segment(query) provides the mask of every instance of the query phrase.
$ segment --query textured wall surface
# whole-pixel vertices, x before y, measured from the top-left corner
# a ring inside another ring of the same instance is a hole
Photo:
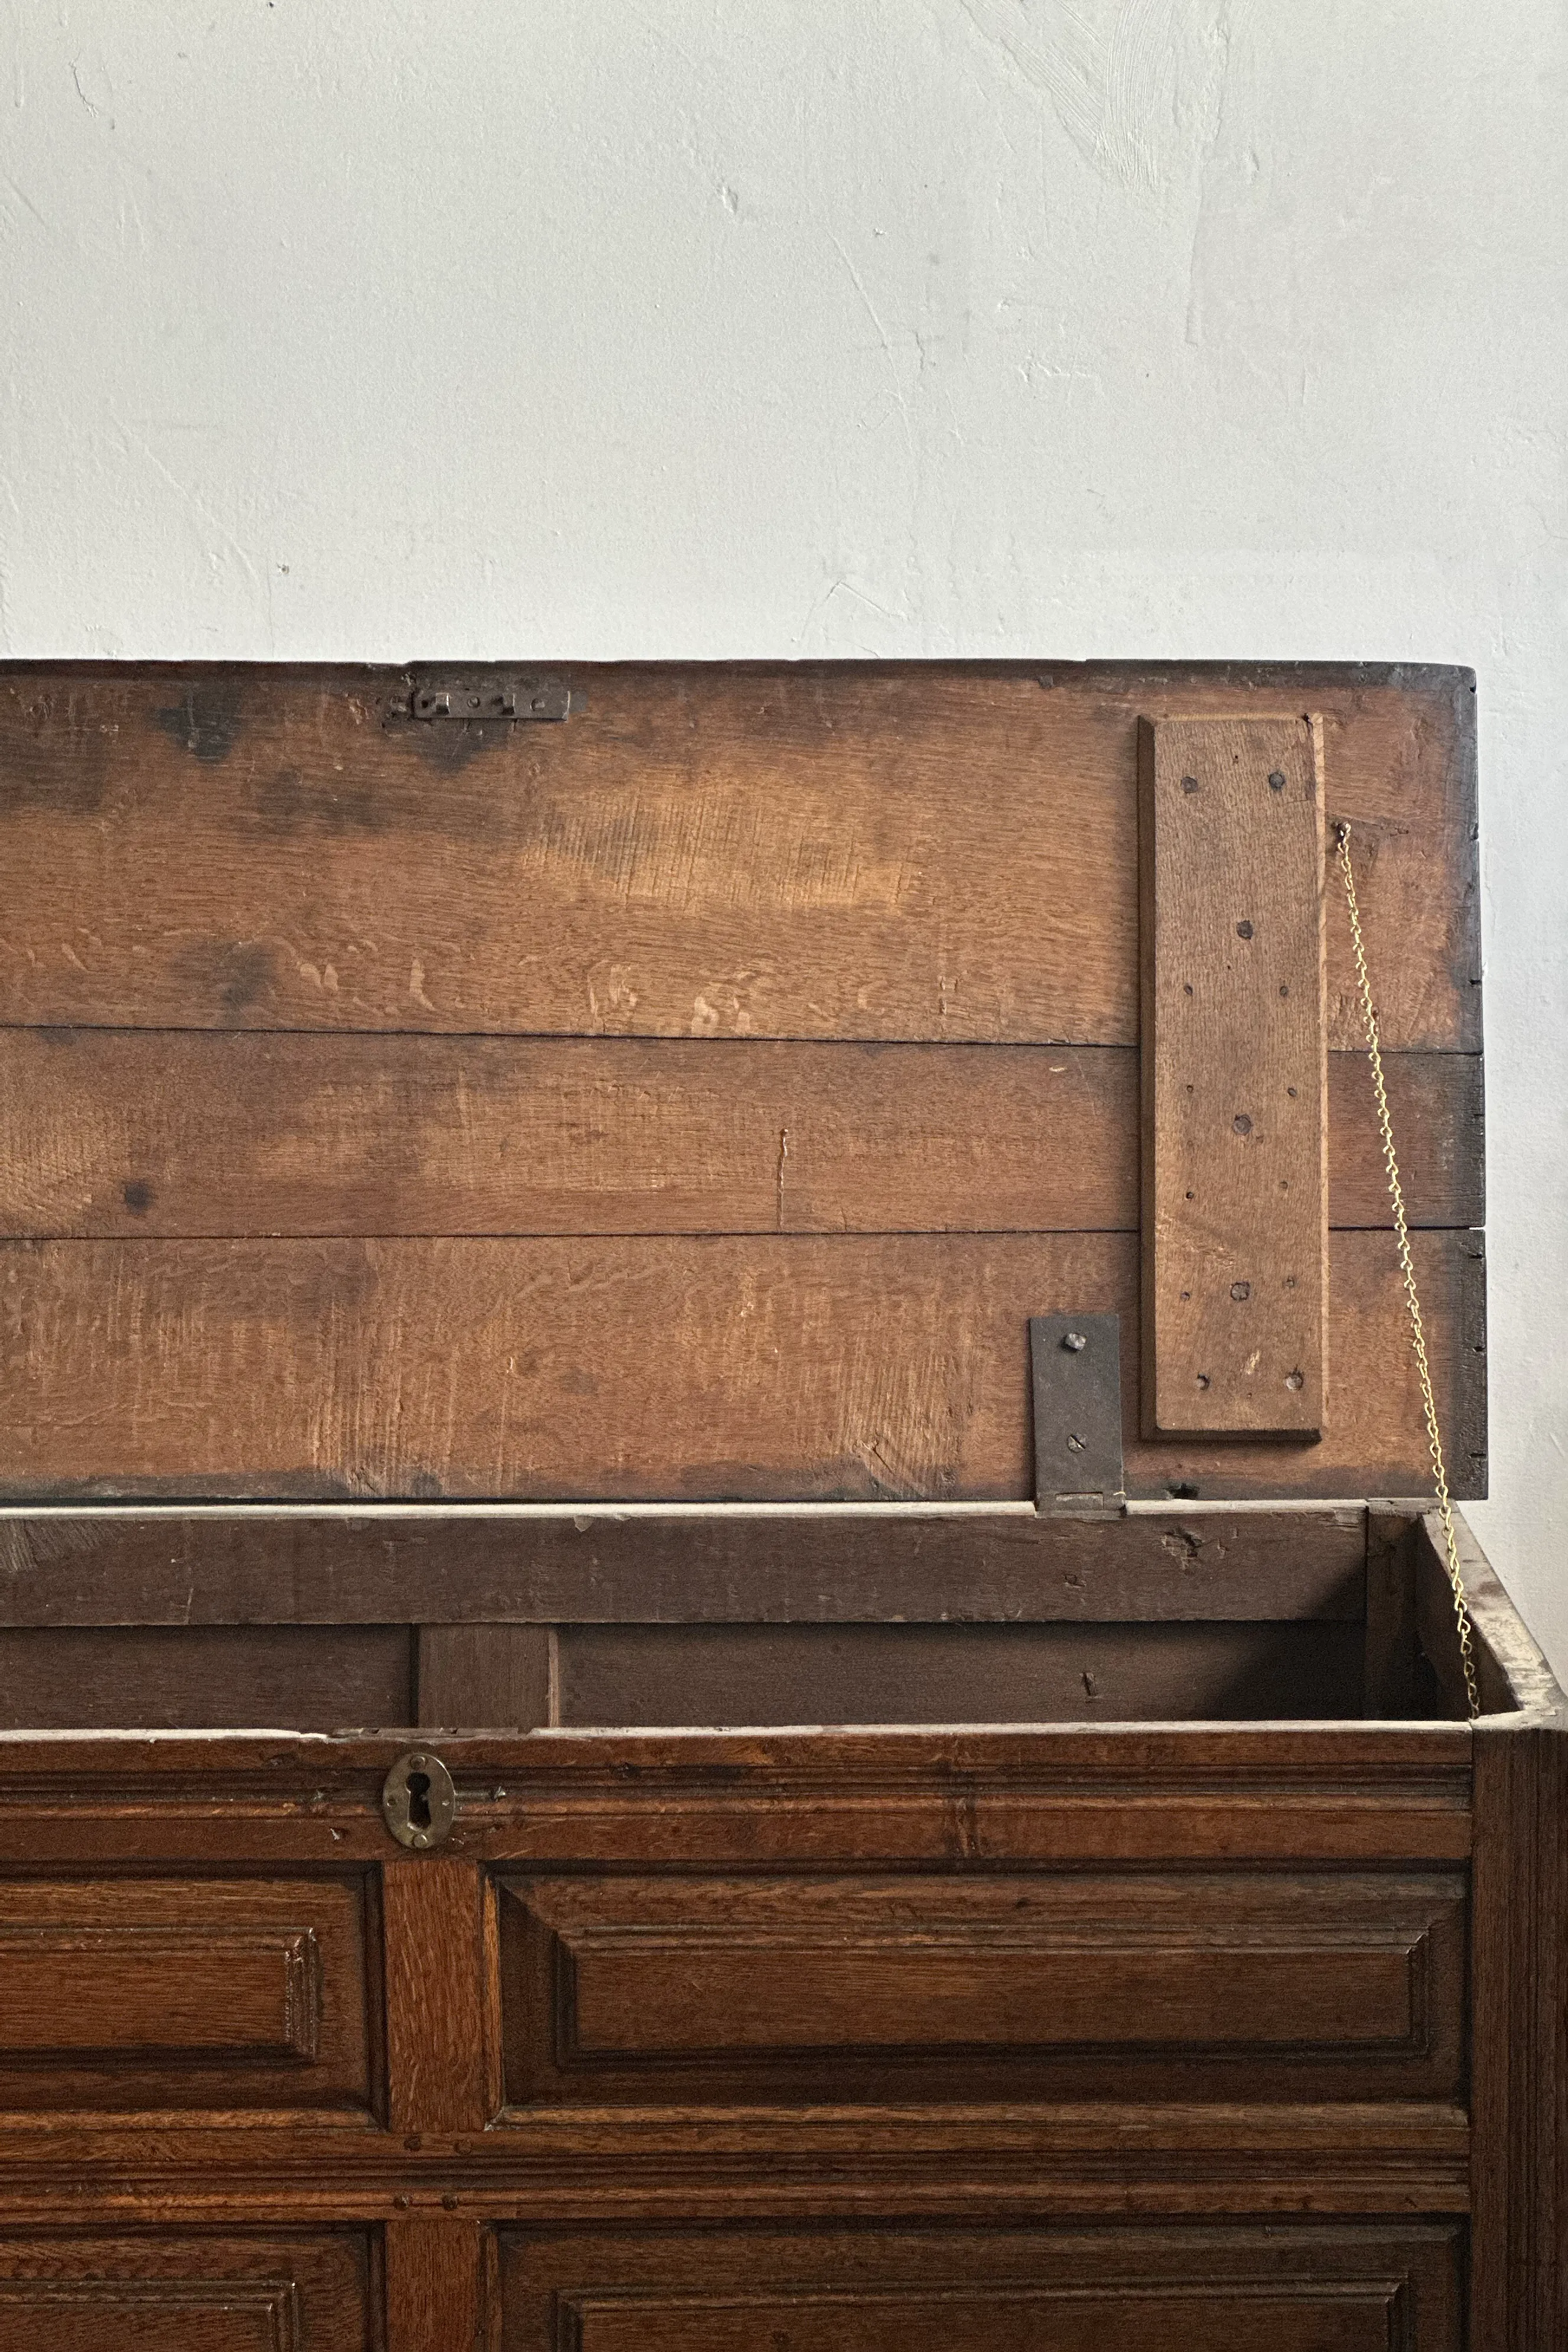
[[[1558,0],[12,0],[0,9],[0,653],[32,656],[327,657],[961,654],[1414,658],[1472,663],[1480,679],[1491,1181],[1494,1496],[1477,1525],[1561,1670],[1568,1669],[1568,16]]]

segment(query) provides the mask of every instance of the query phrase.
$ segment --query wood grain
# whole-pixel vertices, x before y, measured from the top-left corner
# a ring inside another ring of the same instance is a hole
[[[422,1624],[417,1630],[417,1717],[422,1726],[500,1726],[528,1729],[556,1722],[556,1638],[552,1626],[520,1623],[468,1622]]]
[[[1476,1728],[1473,1972],[1473,2255],[1470,2343],[1482,2352],[1526,2352],[1568,2340],[1568,1713],[1559,1707],[1554,1722],[1486,1722]]]
[[[1145,2231],[787,2232],[507,2233],[501,2241],[505,2352],[555,2352],[564,2323],[585,2352],[753,2352],[783,2345],[792,2352],[941,2352],[994,2342],[1030,2352],[1458,2352],[1463,2340],[1460,2232],[1408,2221],[1376,2228],[1157,2229]]]
[[[226,2235],[98,2230],[68,2235],[8,2236],[0,2242],[0,2348],[7,2352],[367,2352],[381,2340],[370,2291],[369,2231],[235,2231]]]
[[[375,2092],[365,1981],[370,1960],[364,1873],[188,1877],[135,1871],[106,1880],[8,1878],[0,1883],[0,1960],[12,1993],[0,2023],[0,2099],[7,2115],[179,2113],[186,2120],[242,2110],[276,2128],[334,2115],[369,2126]]]
[[[493,2300],[494,2247],[489,2234],[473,2222],[444,2216],[399,2219],[389,2225],[385,2233],[386,2352],[492,2352],[497,2341],[492,2326],[498,2315]]]
[[[570,668],[575,714],[552,727],[383,727],[385,703],[407,680],[390,671],[15,665],[0,676],[0,831],[8,868],[32,877],[8,905],[0,962],[0,1022],[16,1024],[1134,1043],[1137,1034],[1135,722],[1277,707],[1322,715],[1331,814],[1351,816],[1388,1045],[1479,1050],[1472,678],[1457,670],[882,665]],[[1356,1043],[1348,940],[1330,915],[1331,1043]]]
[[[821,1724],[917,1724],[998,1721],[1085,1722],[1343,1718],[1362,1711],[1363,1632],[1350,1623],[1188,1623],[1159,1625],[564,1626],[559,1632],[559,1718],[564,1725],[619,1727]]]
[[[0,1032],[0,1095],[9,1110],[0,1150],[0,1233],[21,1236],[213,1236],[1135,1229],[1139,1223],[1136,1054],[1130,1048],[889,1046],[767,1043],[12,1030]],[[1479,1224],[1485,1213],[1479,1058],[1447,1055],[1390,1055],[1386,1067],[1411,1223],[1425,1226]],[[1342,1226],[1386,1226],[1389,1210],[1365,1056],[1346,1053],[1330,1063],[1331,1220]]]
[[[8,1627],[0,1632],[0,1728],[245,1727],[272,1724],[318,1731],[413,1721],[410,1631],[395,1624],[312,1629],[290,1623],[190,1625],[172,1623],[131,1628],[94,1626]]]
[[[388,2100],[392,2127],[406,2135],[483,2130],[498,2104],[490,2007],[493,1997],[493,1921],[476,1868],[471,1861],[422,1855],[385,1863],[382,1873],[387,2015]]]
[[[1145,723],[1140,732],[1142,829],[1144,1286],[1142,1405],[1145,1433],[1317,1436],[1322,1427],[1327,1376],[1327,1087],[1324,1043],[1323,819],[1320,732],[1311,719],[1227,717]]]
[[[1030,1314],[1102,1308],[1123,1316],[1124,1396],[1135,1396],[1137,1265],[1131,1235],[613,1240],[8,1244],[0,1248],[0,1411],[5,1425],[0,1491],[15,1498],[162,1494],[837,1499],[1026,1497],[1032,1490],[1025,1326]],[[1128,1432],[1128,1491],[1161,1495],[1421,1493],[1427,1485],[1421,1416],[1391,1235],[1360,1232],[1334,1237],[1330,1324],[1340,1373],[1321,1446],[1145,1444]],[[1478,1237],[1429,1233],[1416,1236],[1417,1265],[1456,1494],[1484,1486]]]
[[[1307,1511],[1146,1513],[1099,1522],[1023,1514],[740,1513],[719,1511],[666,1517],[565,1511],[520,1516],[468,1507],[458,1516],[378,1507],[361,1514],[245,1506],[193,1514],[120,1508],[0,1516],[0,1625],[431,1623],[450,1636],[456,1623],[846,1622],[1363,1621],[1367,1512],[1357,1507]]]
[[[460,1857],[487,1866],[664,1868],[947,1868],[977,1859],[1003,1871],[1102,1861],[1118,1867],[1260,1864],[1464,1864],[1471,1851],[1469,1728],[1430,1719],[1408,1725],[1031,1726],[744,1732],[561,1732],[443,1738],[438,1749],[458,1784]],[[232,1866],[384,1864],[391,1852],[379,1802],[385,1773],[411,1744],[406,1732],[323,1740],[275,1732],[255,1735],[18,1737],[0,1743],[0,1856],[15,1870],[210,1864],[216,1841]],[[440,1857],[419,1856],[408,1866],[428,1871]]]
[[[1462,1877],[1301,1873],[1037,1873],[1023,1880],[974,1869],[937,1880],[841,1873],[810,1878],[684,1874],[537,1876],[506,1881],[500,1917],[507,2094],[511,2105],[747,2106],[765,2101],[803,2105],[987,2099],[1061,2105],[1247,2098],[1260,2103],[1458,2098],[1463,2079],[1467,1888]]]

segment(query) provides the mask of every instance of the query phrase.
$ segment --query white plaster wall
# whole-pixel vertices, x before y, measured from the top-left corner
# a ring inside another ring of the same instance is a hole
[[[1568,1669],[1568,9],[1552,0],[0,0],[0,651],[14,655],[301,656],[935,654],[1416,658],[1471,662],[1480,674],[1490,1125],[1494,1496],[1477,1523],[1560,1670]]]

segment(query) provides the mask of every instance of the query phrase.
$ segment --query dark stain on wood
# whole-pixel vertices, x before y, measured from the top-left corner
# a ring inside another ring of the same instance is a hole
[[[242,719],[242,688],[236,679],[215,679],[190,686],[178,704],[158,708],[154,714],[158,726],[173,741],[204,764],[220,765],[227,759],[239,737]]]
[[[251,796],[252,805],[264,833],[285,837],[311,828],[337,835],[369,835],[386,830],[393,814],[374,781],[343,777],[308,776],[298,766],[285,766],[258,780]]]

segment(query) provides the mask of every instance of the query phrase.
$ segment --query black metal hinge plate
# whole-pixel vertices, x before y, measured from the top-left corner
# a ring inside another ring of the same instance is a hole
[[[1117,1314],[1049,1315],[1030,1319],[1037,1509],[1050,1515],[1117,1515],[1124,1504],[1120,1323]]]
[[[411,720],[424,723],[455,723],[564,721],[571,710],[571,692],[568,681],[559,676],[486,670],[415,674],[388,703],[386,715],[389,721]]]

